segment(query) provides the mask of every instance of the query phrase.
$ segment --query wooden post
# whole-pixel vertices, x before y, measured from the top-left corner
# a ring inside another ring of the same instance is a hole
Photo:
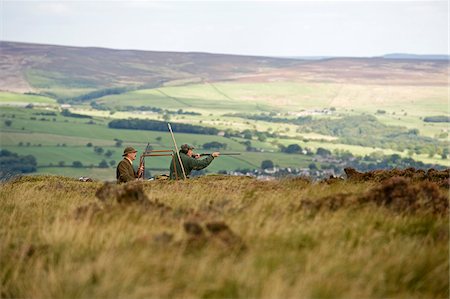
[[[182,170],[184,179],[186,180],[187,178],[186,176],[184,167],[180,156],[179,152],[174,136],[170,123],[168,123],[168,127],[172,137],[174,144],[177,156]]]

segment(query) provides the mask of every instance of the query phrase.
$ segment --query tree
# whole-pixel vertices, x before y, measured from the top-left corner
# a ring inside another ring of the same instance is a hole
[[[107,150],[105,154],[106,157],[110,158],[113,154],[114,152],[111,150]]]
[[[289,154],[299,153],[303,150],[302,149],[298,144],[290,144],[285,150],[285,152]]]
[[[408,132],[409,135],[414,135],[416,136],[420,134],[418,133],[420,133],[418,129],[410,129]]]
[[[248,130],[244,130],[243,133],[243,138],[248,139],[252,139],[252,133],[251,131],[247,129]]]
[[[104,150],[102,147],[95,146],[94,148],[94,152],[98,154],[103,154]]]
[[[115,143],[116,141],[115,146],[118,147],[122,147],[123,141],[123,140],[118,139],[114,139]]]
[[[82,168],[83,166],[83,164],[79,161],[75,161],[72,163],[72,167],[78,168]]]
[[[317,167],[315,163],[310,163],[308,166],[310,170],[317,170]]]
[[[263,132],[257,132],[256,134],[258,141],[265,142],[267,139],[267,137],[265,133]]]
[[[102,160],[99,164],[99,166],[98,164],[99,168],[108,168],[109,166],[106,160]]]
[[[442,151],[441,158],[443,159],[447,159],[449,154],[449,150],[450,149],[446,148]]]
[[[8,119],[4,121],[4,124],[8,127],[10,127],[12,123],[12,122],[13,121]]]
[[[323,148],[319,147],[316,152],[317,155],[322,156],[330,156],[332,154],[331,151],[328,150]]]
[[[35,157],[31,155],[23,156],[17,154],[6,150],[0,150],[0,180],[4,180],[3,179],[19,173],[28,173],[36,171],[37,162]]]
[[[263,162],[262,160],[261,167],[263,169],[267,169],[274,168],[274,165],[272,161],[270,160],[264,160]]]

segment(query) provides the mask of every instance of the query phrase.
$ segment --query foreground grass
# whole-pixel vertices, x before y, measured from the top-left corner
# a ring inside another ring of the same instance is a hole
[[[68,178],[36,176],[0,185],[0,297],[43,298],[174,298],[424,298],[447,298],[449,294],[449,236],[448,215],[435,215],[427,213],[401,213],[370,204],[349,206],[334,210],[307,210],[301,204],[302,200],[316,201],[322,198],[342,194],[360,197],[376,186],[371,182],[355,183],[343,181],[332,184],[311,184],[304,180],[291,180],[263,182],[248,178],[209,176],[184,182],[155,181],[142,183],[143,189],[152,206],[118,204],[113,201],[100,202],[94,194],[104,184],[100,182],[79,182]],[[224,239],[207,238],[202,242],[183,231],[183,224],[190,222],[201,226],[218,221],[226,223],[234,234]]]

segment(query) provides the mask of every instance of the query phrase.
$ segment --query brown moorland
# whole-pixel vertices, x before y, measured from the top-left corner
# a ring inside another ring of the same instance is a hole
[[[162,181],[138,182],[120,186],[101,182],[83,182],[63,177],[37,176],[22,177],[0,185],[0,297],[67,298],[93,297],[124,298],[172,297],[205,298],[309,298],[313,297],[376,298],[445,298],[449,296],[449,248],[448,185],[438,184],[427,176],[400,176],[384,175],[383,179],[355,180],[351,178],[314,182],[304,178],[262,181],[246,177],[206,176],[186,181]]]

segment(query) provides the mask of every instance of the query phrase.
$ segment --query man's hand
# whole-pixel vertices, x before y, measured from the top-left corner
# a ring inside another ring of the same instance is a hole
[[[202,156],[200,154],[196,153],[192,155],[194,156],[193,157],[196,159],[200,158]]]
[[[139,178],[143,176],[142,175],[144,171],[144,165],[141,165],[138,169],[137,173],[137,177]]]
[[[213,152],[211,155],[214,157],[216,157],[220,156],[220,152]]]

